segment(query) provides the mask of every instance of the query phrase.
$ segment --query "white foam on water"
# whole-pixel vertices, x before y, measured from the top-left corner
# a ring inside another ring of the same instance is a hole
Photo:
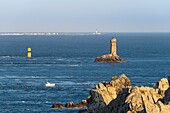
[[[10,58],[10,56],[0,56],[0,58],[4,58],[2,59],[6,58]]]
[[[68,66],[75,67],[82,66],[82,64],[72,64]]]

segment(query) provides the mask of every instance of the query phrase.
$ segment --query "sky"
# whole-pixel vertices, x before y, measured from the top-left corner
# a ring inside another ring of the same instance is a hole
[[[97,29],[101,32],[170,32],[170,0],[0,0],[0,32],[92,32]]]

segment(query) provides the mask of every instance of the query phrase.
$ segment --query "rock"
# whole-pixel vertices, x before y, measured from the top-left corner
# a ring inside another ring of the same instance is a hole
[[[165,95],[164,100],[165,104],[168,104],[170,101],[170,87],[165,91]]]
[[[89,112],[96,113],[103,110],[104,107],[108,105],[111,101],[115,99],[119,93],[119,92],[123,91],[124,88],[131,88],[132,84],[131,86],[130,80],[126,77],[126,74],[125,76],[124,74],[119,77],[112,77],[112,80],[110,82],[100,83],[97,85],[96,84],[96,88],[92,89],[91,89],[90,93],[90,97],[87,100],[88,113]]]
[[[76,106],[77,105],[73,102],[67,102],[65,105],[66,108],[75,108]]]
[[[50,107],[53,108],[64,108],[63,104],[54,104]]]
[[[105,62],[112,63],[121,62],[125,62],[127,61],[122,59],[118,56],[119,55],[115,56],[111,54],[106,54],[108,55],[104,55],[100,57],[97,57],[95,60],[95,62]]]
[[[79,110],[78,113],[87,113],[89,112],[85,109],[83,110]]]
[[[50,107],[53,108],[76,108],[85,107],[87,105],[87,101],[86,100],[82,100],[81,103],[76,104],[73,102],[67,102],[65,105],[65,106],[62,104],[54,104]]]
[[[88,105],[87,106],[87,110],[81,113],[170,113],[170,88],[168,82],[168,80],[164,78],[157,82],[157,84],[155,88],[148,87],[144,86],[137,87],[137,86],[132,88],[131,85],[130,80],[124,74],[119,77],[115,76],[114,76],[110,82],[99,83],[96,87],[90,91],[90,95],[88,99],[87,100]]]
[[[140,87],[136,87],[134,88],[129,96],[127,96],[125,103],[127,103],[131,106],[128,107],[130,107],[129,111],[134,111],[138,112],[141,111],[146,110],[146,111],[150,109],[150,107],[155,106],[154,104],[160,99],[162,98],[162,95],[158,94],[155,90],[155,89],[149,87],[145,87],[144,86]],[[149,113],[152,111],[148,112]]]
[[[148,87],[140,86],[142,87],[135,87],[129,91],[129,92],[125,90],[119,94],[118,93],[118,97],[114,100],[107,106],[105,108],[101,113],[140,113],[158,113],[160,112],[156,112],[160,110],[157,104],[162,97],[162,95],[157,93],[155,89]]]
[[[103,110],[98,113],[127,113],[122,111],[126,111],[124,110],[129,111],[127,110],[126,110],[128,106],[125,106],[125,103],[124,103],[128,94],[129,94],[129,90],[131,89],[127,88],[123,88],[121,92],[118,93],[120,94],[118,94],[116,99],[112,100],[107,106],[106,105],[104,109],[103,107]],[[94,113],[96,113],[95,111]]]
[[[156,87],[157,88],[159,93],[163,95],[164,95],[165,91],[169,88],[169,83],[167,79],[166,78],[162,78],[161,80],[157,82]]]
[[[87,100],[82,100],[81,103],[77,104],[76,103],[76,107],[85,107],[87,104]]]

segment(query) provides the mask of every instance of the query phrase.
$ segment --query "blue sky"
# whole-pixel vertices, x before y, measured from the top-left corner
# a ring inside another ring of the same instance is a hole
[[[96,27],[100,32],[170,32],[170,0],[0,0],[0,32],[41,32],[39,31],[46,32],[90,32],[95,31]]]

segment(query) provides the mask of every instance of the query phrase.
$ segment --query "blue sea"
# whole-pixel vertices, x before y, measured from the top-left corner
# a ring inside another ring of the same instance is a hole
[[[57,103],[65,104],[66,102],[73,101],[77,104],[88,97],[90,89],[100,82],[109,81],[112,76],[126,74],[134,85],[141,86],[141,85],[152,86],[159,80],[164,77],[166,78],[170,73],[170,33],[105,33],[100,35],[78,34],[73,34],[50,36],[0,36],[0,112],[3,113],[75,113],[80,109],[51,109],[52,104]],[[117,40],[118,55],[123,59],[129,62],[112,64],[108,63],[95,63],[94,59],[99,56],[106,54],[110,52],[110,39],[115,36]],[[32,47],[32,59],[27,59],[27,48]],[[55,87],[45,87],[44,85],[46,81],[57,84]]]

